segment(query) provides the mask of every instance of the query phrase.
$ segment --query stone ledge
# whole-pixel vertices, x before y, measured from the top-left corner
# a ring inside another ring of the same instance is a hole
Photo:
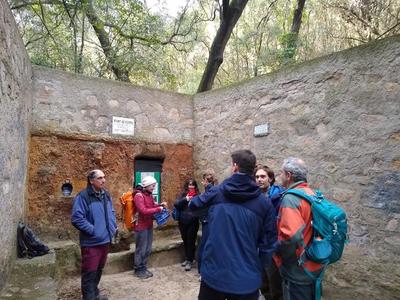
[[[0,300],[9,299],[30,299],[53,300],[57,297],[58,278],[56,258],[56,252],[52,250],[46,255],[32,258],[32,259],[25,258],[16,260],[8,283],[0,295]]]
[[[58,285],[57,281],[53,278],[48,276],[41,276],[37,277],[31,277],[25,278],[20,282],[11,282],[7,285],[3,291],[0,296],[0,300],[12,300],[29,299],[52,300],[57,299],[57,295]]]
[[[80,249],[78,244],[73,241],[56,241],[47,243],[51,250],[49,254],[31,259],[17,259],[12,272],[9,282],[0,295],[0,300],[9,299],[37,299],[48,300],[57,298],[57,291],[60,281],[69,276],[74,275],[78,275],[80,271]],[[159,267],[173,265],[179,263],[183,260],[183,243],[179,236],[170,232],[164,231],[156,234],[153,243],[152,253],[149,259],[148,267]],[[105,274],[113,274],[133,270],[133,261],[135,250],[135,244],[133,243],[130,250],[119,252],[109,254],[104,271]],[[165,233],[173,234],[161,237],[160,234],[167,234]]]
[[[178,263],[183,259],[183,243],[180,239],[176,238],[172,238],[168,240],[158,239],[153,241],[152,253],[149,259],[149,266],[153,267],[157,265],[157,267],[170,265]],[[113,274],[126,271],[133,270],[133,265],[135,249],[135,244],[131,244],[131,249],[126,251],[111,253],[108,256],[106,265],[104,269],[104,274]]]
[[[56,255],[55,251],[51,250],[48,254],[30,259],[26,258],[16,260],[14,266],[13,271],[11,277],[11,281],[17,280],[23,276],[27,277],[48,276],[52,278],[56,278]]]

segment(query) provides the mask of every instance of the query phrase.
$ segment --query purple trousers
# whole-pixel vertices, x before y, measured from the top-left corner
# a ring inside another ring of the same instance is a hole
[[[95,300],[99,296],[99,292],[98,285],[100,281],[103,269],[104,268],[109,250],[109,243],[101,245],[90,247],[81,247],[81,285],[82,295],[84,300]]]

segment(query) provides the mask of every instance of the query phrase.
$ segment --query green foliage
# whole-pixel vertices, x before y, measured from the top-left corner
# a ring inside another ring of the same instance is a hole
[[[297,49],[298,33],[288,32],[279,37],[279,41],[282,46],[282,49],[279,54],[279,63],[282,64],[288,64],[292,61],[294,61],[294,59],[296,52]]]
[[[207,61],[209,48],[219,25],[219,6],[216,0],[192,0],[185,13],[171,18],[165,12],[155,13],[145,6],[144,1],[134,0],[93,0],[95,12],[100,21],[97,25],[104,29],[110,41],[110,55],[107,57],[86,14],[89,0],[65,0],[41,1],[9,0],[14,15],[32,62],[39,65],[108,78],[117,78],[110,67],[111,58],[117,67],[128,72],[130,81],[136,84],[188,93],[195,93]],[[400,0],[377,0],[363,1],[341,0],[307,0],[302,19],[302,24],[298,35],[289,33],[296,1],[278,0],[250,0],[234,30],[225,50],[223,63],[217,75],[214,87],[222,86],[277,70],[283,65],[296,63],[362,44],[371,40],[388,36],[400,32]]]

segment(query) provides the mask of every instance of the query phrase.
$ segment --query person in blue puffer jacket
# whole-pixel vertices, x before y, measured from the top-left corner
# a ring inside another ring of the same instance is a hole
[[[202,231],[200,243],[198,249],[198,271],[200,275],[201,264],[201,260],[204,248],[205,243],[208,237],[209,229],[207,216],[208,214],[208,207],[204,207],[206,208],[199,210],[196,212],[199,217],[200,223],[201,223]],[[215,174],[213,170],[211,169],[207,169],[203,174],[203,178],[202,182],[201,182],[204,187],[205,192],[207,192],[214,186],[218,184],[218,180],[215,178]]]
[[[254,179],[253,174],[256,163],[256,156],[250,150],[240,150],[232,153],[232,175],[217,186],[212,187],[209,191],[199,196],[193,197],[189,204],[189,209],[196,210],[209,205],[208,218],[209,234],[204,247],[201,266],[201,282],[198,300],[225,299],[237,299],[256,300],[259,296],[259,289],[261,284],[263,267],[271,264],[277,238],[275,213],[272,205],[261,192]]]
[[[109,250],[109,246],[117,232],[117,227],[115,213],[112,205],[112,201],[109,193],[104,189],[105,185],[105,174],[100,170],[91,170],[87,176],[87,188],[83,190],[75,197],[72,210],[71,223],[80,231],[81,263],[81,289],[84,300],[104,300],[108,299],[106,296],[100,295],[98,287]]]

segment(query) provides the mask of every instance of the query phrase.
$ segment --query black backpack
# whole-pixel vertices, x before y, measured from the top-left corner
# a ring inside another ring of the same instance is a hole
[[[17,231],[17,243],[18,257],[21,258],[27,257],[28,258],[32,258],[37,256],[41,256],[46,254],[49,252],[49,248],[38,239],[33,232],[27,225],[19,221]]]

